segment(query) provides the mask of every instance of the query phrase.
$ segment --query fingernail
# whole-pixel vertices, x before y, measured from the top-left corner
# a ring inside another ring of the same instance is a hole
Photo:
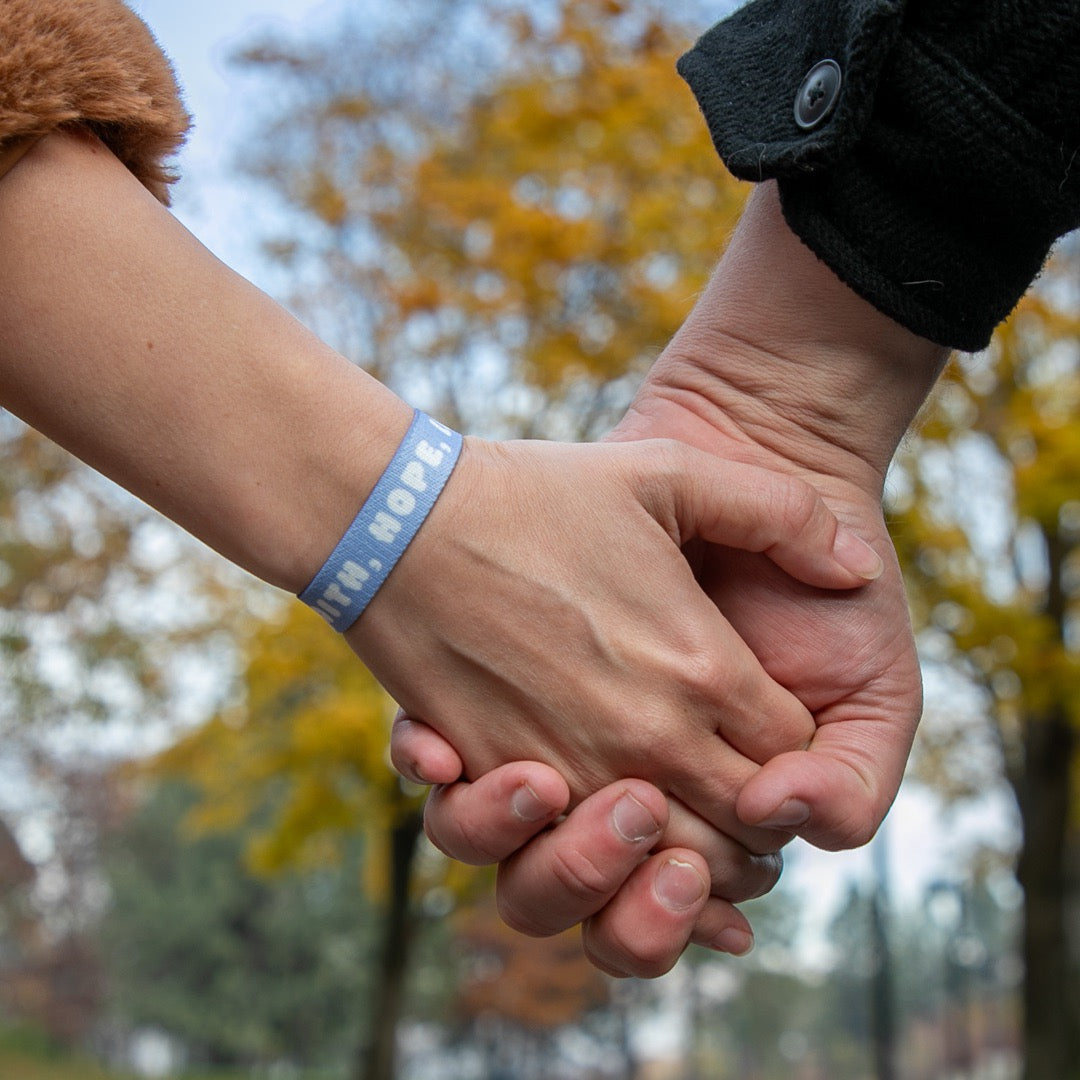
[[[397,770],[405,781],[424,786],[429,786],[431,781],[426,778],[418,765],[413,761],[409,761],[405,767]]]
[[[511,798],[511,808],[514,815],[523,822],[530,823],[542,820],[552,815],[552,808],[544,803],[526,782],[515,789]]]
[[[810,807],[799,799],[788,799],[778,807],[770,817],[758,823],[761,827],[790,829],[803,825],[810,819]]]
[[[874,549],[854,533],[842,527],[837,530],[833,551],[833,556],[840,565],[868,581],[877,580],[884,571],[884,562]]]
[[[628,842],[637,843],[655,836],[660,832],[660,826],[648,809],[631,794],[625,793],[614,806],[612,813],[612,821],[615,829],[622,838]]]
[[[714,950],[727,953],[736,956],[743,956],[752,951],[755,943],[753,935],[748,932],[734,928],[728,928],[723,931],[711,942],[711,946]]]
[[[707,892],[708,885],[697,870],[692,864],[670,858],[658,871],[655,882],[655,891],[658,898],[667,909],[674,912],[684,911],[700,901]]]

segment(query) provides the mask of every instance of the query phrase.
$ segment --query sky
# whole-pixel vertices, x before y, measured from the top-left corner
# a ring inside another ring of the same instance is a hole
[[[236,147],[244,130],[245,101],[250,102],[253,90],[228,63],[231,53],[269,29],[301,34],[331,23],[345,7],[348,0],[184,0],[127,0],[148,25],[175,67],[188,109],[194,116],[195,126],[177,161],[181,177],[173,196],[175,214],[217,255],[260,285],[267,270],[260,263],[253,239],[259,208],[235,173]],[[350,10],[362,10],[368,0],[351,0]]]
[[[330,25],[347,6],[351,13],[361,12],[371,0],[185,0],[128,0],[132,7],[143,17],[174,64],[196,127],[178,162],[183,178],[174,196],[176,214],[216,255],[265,288],[270,278],[253,241],[260,212],[259,199],[234,175],[235,149],[243,128],[246,96],[253,92],[226,62],[233,50],[269,28],[305,33]],[[906,783],[886,829],[891,881],[899,901],[914,905],[929,881],[958,878],[963,868],[961,854],[976,836],[992,837],[1016,828],[1012,810],[1006,801],[994,796],[957,814],[946,815],[939,803],[916,785]],[[832,855],[794,846],[788,859],[787,884],[825,917],[848,880],[866,878],[871,861],[868,850]]]

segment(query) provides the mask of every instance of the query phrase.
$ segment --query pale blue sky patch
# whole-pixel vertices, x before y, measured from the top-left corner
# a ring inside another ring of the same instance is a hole
[[[246,123],[255,101],[256,87],[228,62],[236,50],[273,31],[293,38],[336,23],[347,6],[345,0],[191,0],[181,5],[172,0],[128,0],[146,22],[175,67],[186,102],[195,119],[195,127],[177,162],[182,177],[174,196],[176,215],[218,256],[265,288],[267,267],[258,250],[258,239],[266,234],[261,225],[268,201],[250,197],[251,182],[239,176],[236,166],[238,147],[247,133]],[[354,2],[348,5],[353,12],[365,6]]]

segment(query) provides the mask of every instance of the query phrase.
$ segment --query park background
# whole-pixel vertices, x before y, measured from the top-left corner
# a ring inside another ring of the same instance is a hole
[[[889,516],[906,571],[928,689],[927,712],[904,791],[880,836],[864,851],[829,855],[794,845],[779,889],[749,907],[759,946],[739,961],[693,950],[669,977],[616,984],[587,968],[574,937],[539,943],[506,932],[491,909],[492,876],[447,865],[419,833],[421,794],[398,783],[385,764],[391,704],[325,626],[294,602],[248,579],[12,420],[0,416],[0,665],[0,1076],[31,1080],[125,1080],[132,1076],[311,1078],[902,1078],[1080,1076],[1079,619],[1080,337],[1076,253],[1068,244],[987,353],[956,358],[889,476]],[[747,193],[723,172],[673,60],[725,6],[604,0],[335,2],[135,2],[177,67],[197,126],[181,158],[175,211],[202,241],[412,402],[473,433],[590,439],[610,425],[704,283]]]

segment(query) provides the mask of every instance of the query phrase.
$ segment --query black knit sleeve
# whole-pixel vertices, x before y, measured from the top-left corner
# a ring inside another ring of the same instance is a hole
[[[1038,273],[1055,238],[1080,225],[1080,0],[753,0],[706,34],[678,65],[699,100],[718,151],[733,175],[753,181],[777,178],[785,217],[796,234],[848,284],[882,311],[924,337],[949,346],[972,350],[983,347]]]

